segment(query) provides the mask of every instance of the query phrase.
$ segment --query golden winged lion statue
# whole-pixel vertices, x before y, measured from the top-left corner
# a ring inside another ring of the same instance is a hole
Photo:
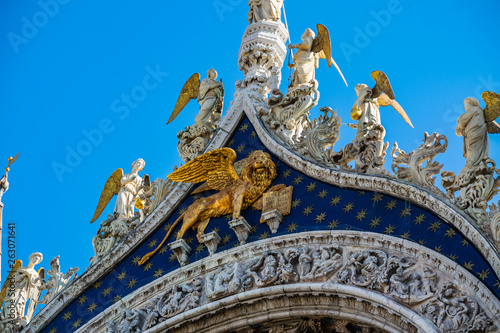
[[[163,246],[171,233],[180,221],[184,221],[177,235],[177,240],[181,239],[189,228],[197,229],[197,237],[200,243],[204,242],[201,238],[211,218],[232,214],[233,219],[239,218],[241,210],[247,208],[256,202],[267,191],[277,191],[286,185],[277,185],[267,190],[277,175],[277,169],[269,154],[259,150],[252,152],[248,158],[236,163],[243,167],[239,176],[235,169],[236,153],[230,148],[219,148],[197,157],[178,169],[168,176],[169,179],[178,182],[198,183],[205,182],[191,194],[198,193],[207,190],[217,190],[218,192],[210,196],[198,199],[192,204],[187,209],[174,223],[159,246],[153,251],[147,254],[141,259],[140,264],[145,263]]]

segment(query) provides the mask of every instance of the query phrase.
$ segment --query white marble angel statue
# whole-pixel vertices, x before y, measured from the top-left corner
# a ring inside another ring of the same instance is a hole
[[[358,124],[348,124],[349,127],[357,129],[355,140],[362,140],[367,136],[369,131],[377,125],[381,125],[380,106],[386,106],[390,105],[400,114],[407,124],[413,128],[411,121],[402,107],[395,99],[394,93],[391,86],[388,78],[385,73],[379,71],[375,71],[371,73],[372,78],[376,81],[376,85],[372,89],[365,84],[358,84],[355,88],[357,98],[351,111],[351,116],[353,120],[357,120]],[[385,136],[385,129],[381,126],[378,140],[383,140]]]
[[[223,108],[224,90],[222,80],[218,81],[216,80],[218,75],[216,69],[211,69],[207,71],[207,78],[200,81],[201,78],[199,72],[190,77],[183,87],[174,109],[167,123],[168,124],[174,120],[189,102],[192,99],[196,98],[200,106],[199,112],[195,119],[196,123],[195,126],[206,124],[215,125],[220,119]]]
[[[59,260],[60,256],[56,256],[56,257],[52,259],[50,263],[51,269],[47,271],[47,274],[51,276],[44,286],[44,289],[50,289],[42,299],[41,304],[47,304],[61,291],[68,285],[68,282],[79,269],[80,268],[69,268],[68,272],[64,273],[60,271],[60,267]]]
[[[43,288],[43,282],[45,278],[45,272],[42,267],[37,271],[33,268],[42,261],[43,257],[42,253],[36,252],[29,256],[29,263],[27,267],[22,267],[22,260],[17,260],[6,280],[0,294],[0,302],[3,306],[0,315],[0,332],[13,332],[20,327],[26,326],[32,319],[39,301]],[[26,305],[29,299],[29,304],[27,310]]]
[[[249,0],[249,6],[250,8],[248,16],[248,20],[250,23],[254,23],[265,20],[264,21],[268,20],[273,21],[281,21],[281,11],[283,4],[284,0]]]
[[[143,159],[140,158],[132,163],[132,170],[129,174],[124,174],[121,168],[117,169],[108,179],[101,194],[97,207],[91,222],[92,223],[98,219],[114,195],[117,195],[117,199],[115,205],[114,214],[117,219],[127,219],[134,216],[134,205],[140,209],[142,201],[141,202],[140,196],[150,185],[150,180],[148,174],[141,178],[138,173],[144,169],[145,163]]]
[[[289,44],[288,49],[299,49],[293,58],[293,64],[289,64],[289,68],[295,68],[291,85],[289,86],[292,88],[310,84],[315,77],[315,68],[319,68],[319,59],[326,59],[329,69],[333,63],[347,86],[347,83],[341,71],[331,55],[331,42],[328,29],[324,26],[318,23],[317,27],[318,33],[318,38],[312,29],[307,28],[301,37],[302,42],[298,44]]]
[[[477,166],[486,161],[489,157],[489,148],[488,133],[500,133],[500,127],[494,120],[500,116],[500,95],[493,92],[485,92],[481,95],[486,104],[484,111],[480,106],[477,98],[471,97],[464,99],[464,105],[466,112],[459,117],[457,121],[456,134],[463,137],[463,155],[466,159],[466,164],[465,168],[469,168]]]

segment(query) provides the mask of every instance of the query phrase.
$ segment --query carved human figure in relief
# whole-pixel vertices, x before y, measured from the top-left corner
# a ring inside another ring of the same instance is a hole
[[[281,18],[281,9],[283,5],[283,0],[249,0],[249,4],[250,10],[248,16],[248,21],[251,23],[255,23],[261,21],[279,21]]]
[[[17,260],[3,287],[0,296],[0,302],[3,306],[0,315],[0,329],[2,329],[1,325],[9,321],[19,327],[24,327],[32,318],[40,298],[41,293],[43,289],[44,271],[42,267],[38,272],[33,268],[42,261],[43,257],[41,253],[35,252],[29,258],[29,262],[27,267],[22,267],[22,260]],[[7,330],[5,332],[12,330],[11,326],[8,328],[2,327]],[[26,305],[29,299],[30,301],[26,312]]]

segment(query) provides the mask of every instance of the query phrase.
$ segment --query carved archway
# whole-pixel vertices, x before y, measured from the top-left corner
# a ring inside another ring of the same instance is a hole
[[[143,332],[254,332],[247,329],[264,329],[272,324],[307,318],[315,320],[326,318],[341,322],[351,323],[384,332],[445,332],[449,331],[496,332],[500,324],[497,315],[500,303],[476,277],[444,256],[409,241],[380,234],[351,231],[317,231],[277,237],[247,244],[213,255],[172,272],[130,294],[84,325],[76,332],[105,332],[109,333],[130,332],[123,329],[133,324]]]

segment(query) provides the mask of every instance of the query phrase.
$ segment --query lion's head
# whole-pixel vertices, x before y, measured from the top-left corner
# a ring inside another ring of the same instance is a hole
[[[242,174],[251,178],[257,177],[260,178],[265,177],[271,181],[275,179],[277,175],[277,171],[276,166],[272,160],[269,154],[259,150],[253,152],[248,158],[246,166],[242,169]]]
[[[252,184],[253,185],[248,197],[254,200],[261,196],[270,185],[277,175],[277,169],[269,154],[259,150],[253,152],[248,158],[247,163],[241,172],[240,181]]]

